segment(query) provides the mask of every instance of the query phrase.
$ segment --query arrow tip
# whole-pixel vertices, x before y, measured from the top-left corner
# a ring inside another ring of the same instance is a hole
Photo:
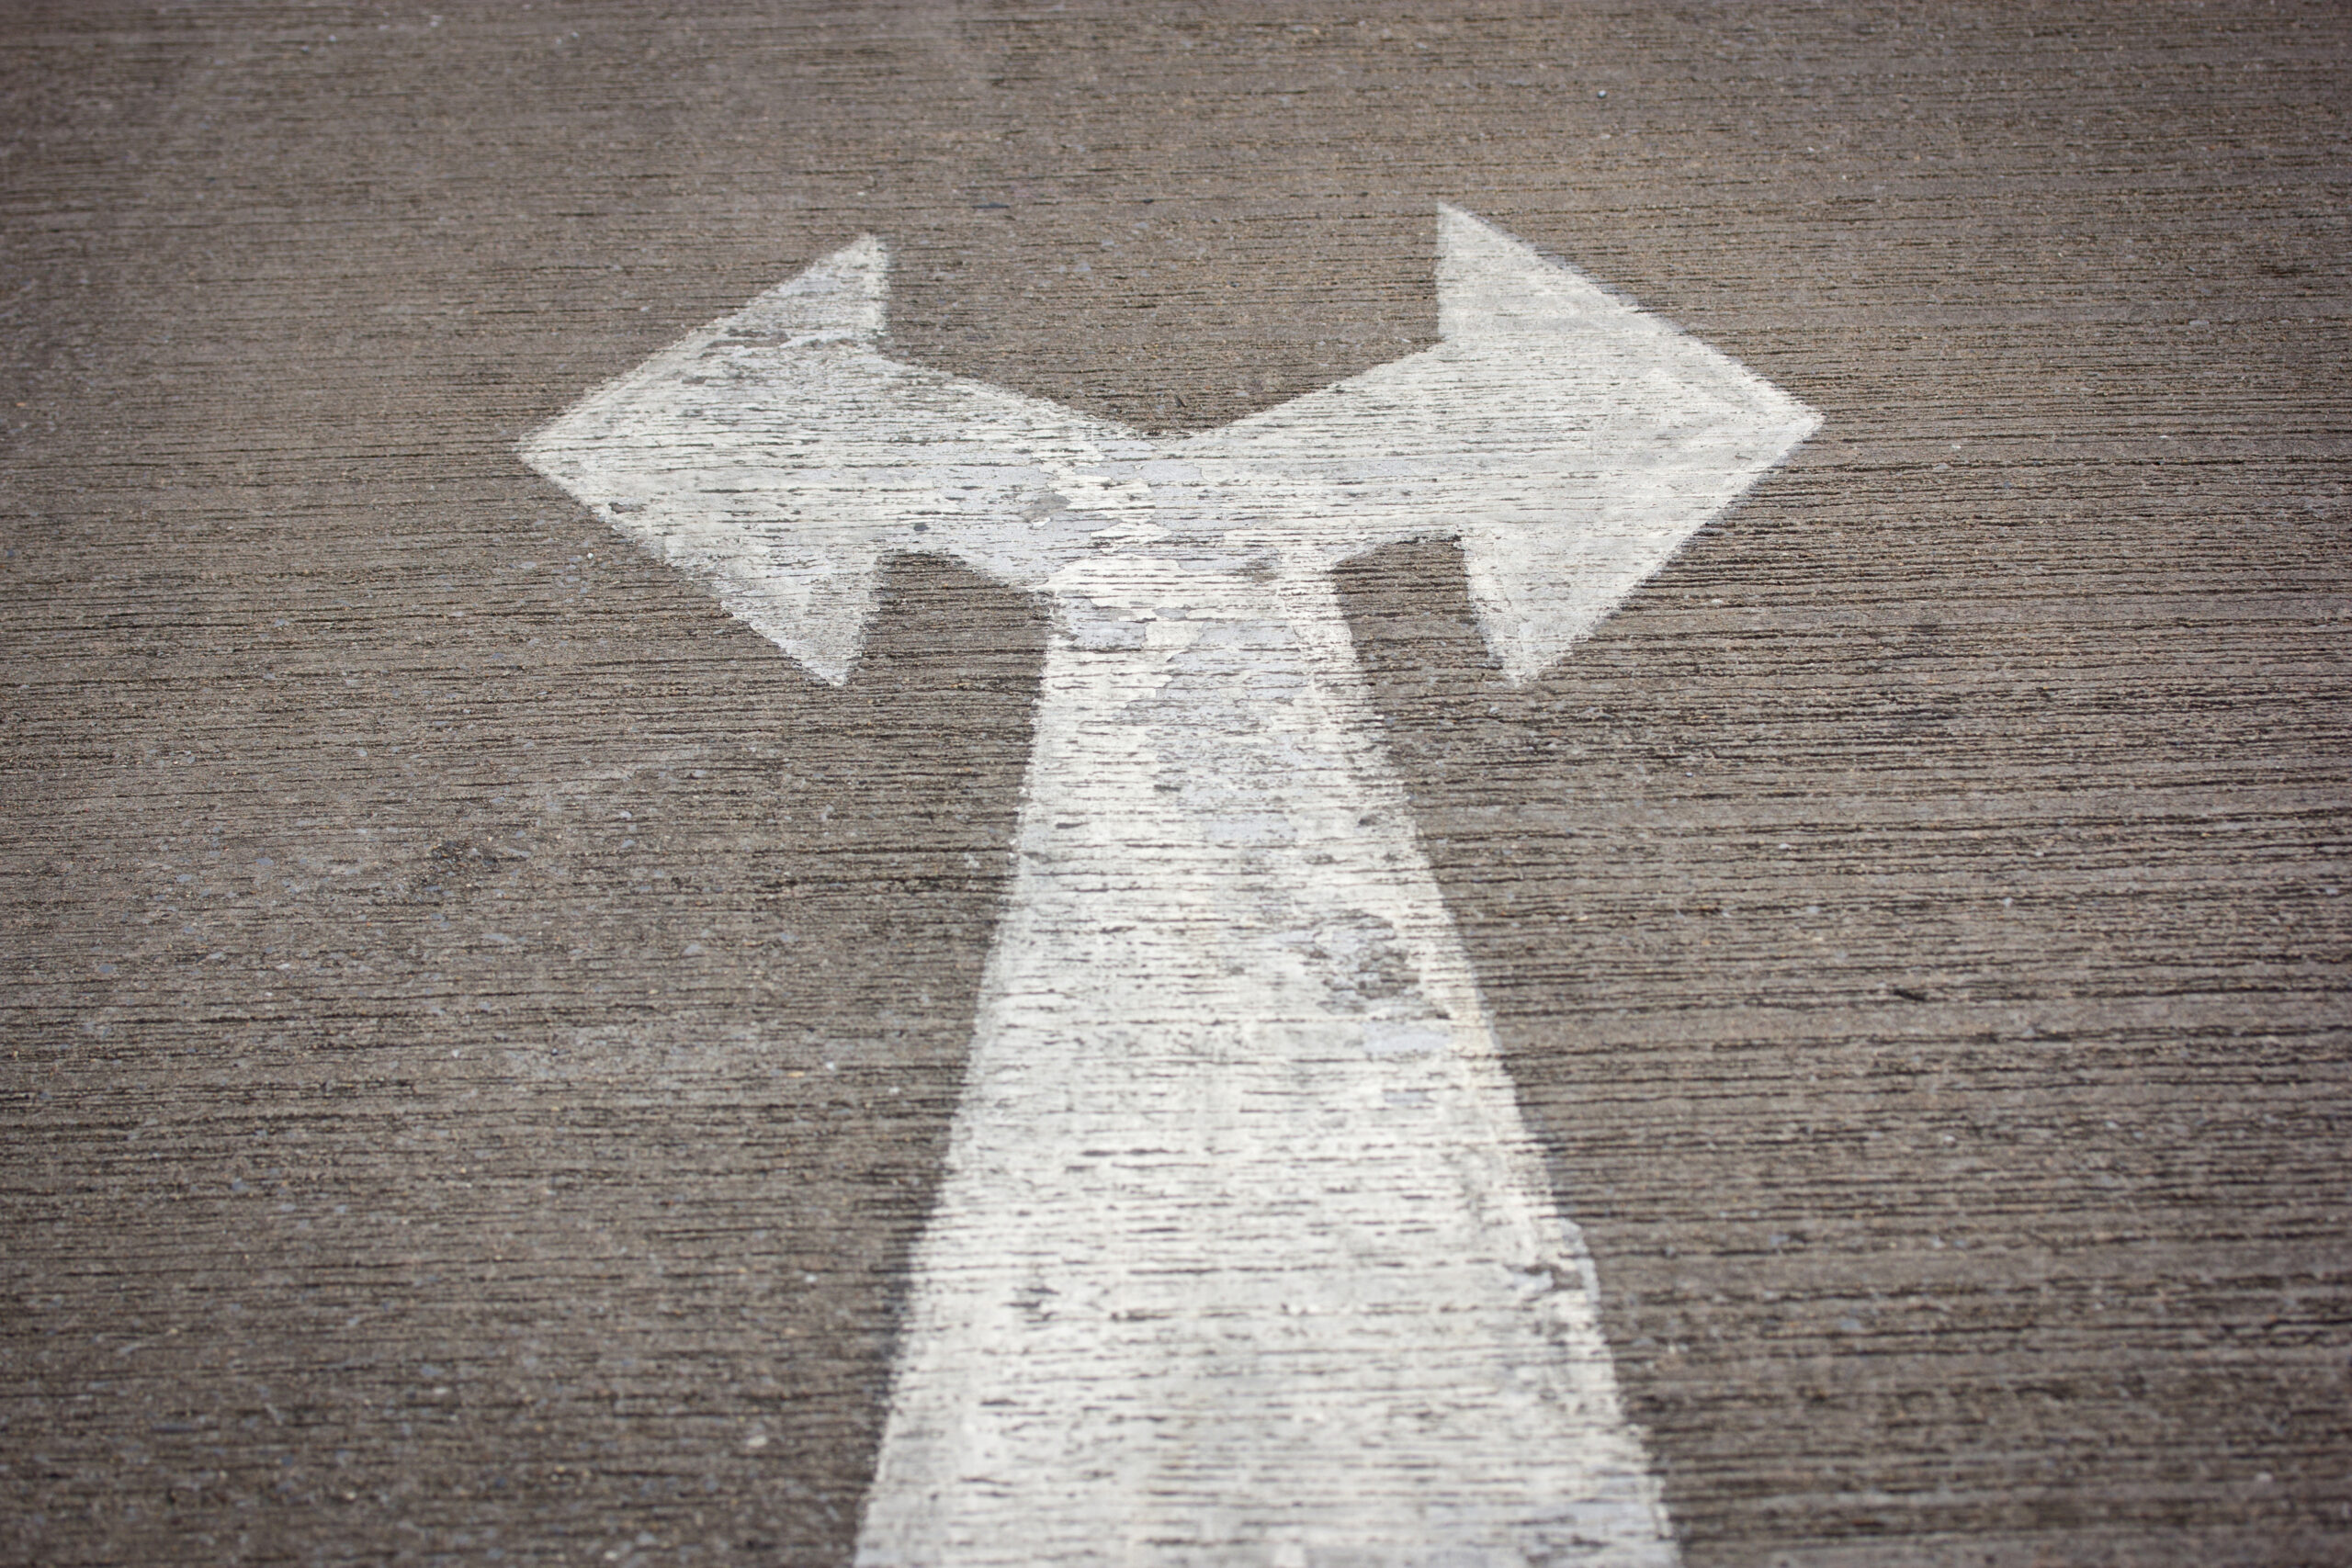
[[[800,345],[829,340],[869,341],[878,338],[886,328],[889,260],[887,245],[873,234],[867,234],[816,262],[797,276],[757,297],[720,326],[723,337],[754,343]]]

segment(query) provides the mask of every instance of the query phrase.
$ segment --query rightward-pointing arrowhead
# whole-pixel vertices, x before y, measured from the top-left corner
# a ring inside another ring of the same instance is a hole
[[[1440,209],[1440,344],[1212,432],[1162,440],[1031,397],[888,358],[877,346],[885,322],[887,252],[869,235],[597,390],[525,443],[526,458],[631,536],[707,583],[729,609],[826,680],[844,680],[870,617],[877,562],[893,553],[945,552],[1018,587],[1051,588],[1056,573],[1097,550],[1190,536],[1238,535],[1321,566],[1405,538],[1459,537],[1488,645],[1515,682],[1541,673],[1693,534],[1810,434],[1818,416],[1733,361],[1467,213]]]

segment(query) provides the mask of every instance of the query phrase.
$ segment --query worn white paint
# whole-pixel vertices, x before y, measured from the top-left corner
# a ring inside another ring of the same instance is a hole
[[[530,460],[630,534],[709,582],[729,606],[823,676],[846,677],[884,554],[937,549],[1053,597],[1057,610],[1021,821],[1015,886],[994,948],[938,1207],[923,1240],[858,1560],[866,1565],[1670,1563],[1675,1549],[1639,1439],[1622,1414],[1582,1244],[1552,1200],[1441,897],[1385,758],[1327,572],[1336,561],[1394,539],[1459,536],[1488,642],[1514,679],[1536,674],[1812,428],[1813,413],[1736,365],[1464,213],[1441,214],[1441,344],[1223,429],[1165,443],[1025,397],[883,357],[884,250],[865,239],[588,398],[526,446]]]

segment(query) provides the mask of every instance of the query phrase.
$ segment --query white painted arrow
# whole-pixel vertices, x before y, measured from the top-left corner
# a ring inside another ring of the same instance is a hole
[[[1676,1556],[1649,1463],[1621,1409],[1582,1241],[1554,1203],[1399,784],[1381,749],[1328,569],[1396,539],[1460,537],[1486,637],[1513,680],[1537,674],[1815,427],[1815,415],[1737,365],[1465,213],[1441,209],[1441,344],[1221,429],[1170,442],[881,355],[887,254],[866,238],[595,392],[525,444],[526,459],[630,535],[709,583],[729,607],[821,676],[846,678],[886,554],[936,550],[1053,597],[1057,611],[1023,806],[1014,883],[991,955],[938,1206],[923,1237],[858,1560],[862,1564],[1659,1564]]]

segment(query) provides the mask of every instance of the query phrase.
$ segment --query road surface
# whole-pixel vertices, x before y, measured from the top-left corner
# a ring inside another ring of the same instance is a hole
[[[1451,7],[17,5],[6,18],[0,829],[0,1560],[26,1562],[845,1562],[881,1439],[910,1254],[935,1192],[1011,854],[1049,622],[1040,603],[937,558],[900,558],[847,683],[819,681],[526,468],[515,444],[587,389],[869,231],[895,247],[894,355],[1157,433],[1208,430],[1433,344],[1434,204],[1471,209],[1722,349],[1822,412],[1820,433],[1542,679],[1514,685],[1486,650],[1457,547],[1396,544],[1339,574],[1380,727],[1560,1201],[1591,1246],[1604,1332],[1690,1565],[2325,1563],[2352,1556],[2352,1032],[2346,1031],[2347,99],[2352,24],[2333,7]]]

